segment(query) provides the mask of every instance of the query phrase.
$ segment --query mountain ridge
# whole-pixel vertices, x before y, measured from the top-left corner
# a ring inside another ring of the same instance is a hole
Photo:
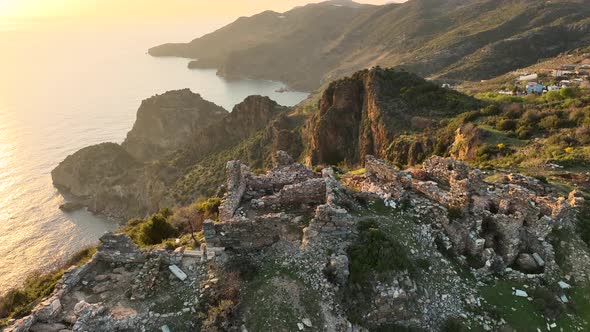
[[[294,88],[312,91],[322,84],[375,65],[404,68],[425,77],[456,80],[476,80],[492,78],[517,68],[533,64],[540,59],[555,56],[559,53],[590,44],[590,11],[583,1],[573,0],[542,2],[527,0],[455,0],[451,1],[411,0],[405,3],[376,6],[363,6],[356,8],[328,6],[320,4],[304,6],[281,14],[271,14],[267,12],[239,20],[219,30],[186,44],[162,45],[148,50],[152,56],[182,56],[199,60],[190,62],[189,68],[217,68],[220,75],[229,78],[246,77],[279,80]],[[230,29],[240,35],[249,35],[249,40],[230,38],[226,35]],[[289,16],[306,24],[291,25]],[[270,19],[275,28],[265,29]],[[228,44],[220,46],[222,40]]]

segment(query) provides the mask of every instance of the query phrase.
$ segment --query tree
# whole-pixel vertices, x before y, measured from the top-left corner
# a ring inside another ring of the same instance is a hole
[[[561,97],[565,99],[571,98],[575,98],[575,92],[571,87],[561,88],[560,93]]]
[[[198,246],[199,242],[195,234],[201,230],[203,223],[205,219],[203,214],[201,213],[197,204],[192,204],[192,205],[177,209],[172,217],[171,222],[179,228],[184,229],[189,232],[194,243],[194,247]]]

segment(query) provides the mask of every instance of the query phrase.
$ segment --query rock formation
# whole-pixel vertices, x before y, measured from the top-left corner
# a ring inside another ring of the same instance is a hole
[[[137,160],[142,161],[160,160],[173,153],[178,149],[187,145],[198,131],[208,127],[224,118],[228,113],[223,108],[203,99],[200,95],[192,93],[189,89],[172,91],[155,96],[143,101],[137,113],[137,118],[132,129],[121,146]]]
[[[352,77],[333,82],[324,92],[319,103],[319,111],[308,122],[309,142],[309,164],[336,164],[343,162],[353,165],[357,164],[368,154],[383,157],[387,156],[391,141],[405,132],[422,129],[438,119],[457,114],[475,107],[476,103],[468,97],[453,91],[440,88],[414,75],[404,72],[376,68],[356,73]]]
[[[54,184],[81,204],[88,206],[91,211],[126,220],[155,212],[164,207],[176,205],[178,201],[173,192],[175,181],[181,181],[188,171],[206,157],[234,148],[244,140],[263,132],[272,121],[288,109],[265,97],[251,95],[229,113],[188,90],[178,90],[155,96],[144,101],[138,111],[136,123],[122,145],[108,143],[82,149],[62,162],[52,173]],[[280,135],[269,130],[268,137],[264,145],[271,148],[274,137]],[[260,165],[266,156],[260,155],[253,157]],[[274,128],[281,128],[282,124],[276,124]],[[220,183],[214,183],[215,189]]]

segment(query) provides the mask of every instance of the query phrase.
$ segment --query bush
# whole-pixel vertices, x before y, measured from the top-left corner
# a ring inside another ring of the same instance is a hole
[[[562,98],[565,99],[575,98],[576,96],[575,92],[572,88],[568,87],[560,89],[559,93]]]
[[[205,218],[208,219],[212,219],[217,220],[218,218],[219,212],[219,208],[221,204],[221,198],[216,197],[214,198],[210,198],[205,201],[198,203],[197,204],[199,211],[203,213]]]
[[[519,139],[523,140],[528,139],[532,136],[533,131],[531,127],[525,126],[521,127],[519,127],[516,131],[516,135]]]
[[[412,267],[406,253],[406,248],[398,242],[394,237],[380,229],[378,225],[375,221],[362,221],[359,225],[359,239],[349,248],[350,266],[350,279],[352,283],[362,283],[366,281],[369,276],[374,273],[378,274],[395,270],[407,270]]]
[[[465,332],[470,330],[470,329],[466,327],[462,320],[458,318],[454,317],[449,317],[445,322],[443,327],[442,330],[444,332]]]
[[[590,247],[590,203],[585,202],[577,216],[578,220],[577,224],[579,233],[583,241],[587,243]]]
[[[497,105],[493,104],[484,108],[480,111],[481,115],[487,116],[498,115],[501,111],[501,110]]]
[[[160,214],[155,214],[150,217],[149,220],[141,225],[137,239],[139,240],[140,244],[147,245],[154,245],[162,243],[162,241],[166,239],[171,238],[177,235],[176,229],[170,224],[168,222],[165,217]]]
[[[509,119],[500,119],[496,124],[496,129],[503,131],[508,131],[515,130],[517,126],[517,122],[515,120]]]
[[[447,211],[448,217],[448,219],[451,221],[458,220],[462,218],[463,218],[464,214],[462,209],[458,207],[453,206],[449,206],[451,207],[448,207],[448,213]]]
[[[561,302],[559,301],[554,293],[547,289],[542,287],[537,287],[533,293],[533,303],[537,309],[545,316],[551,319],[558,319],[563,312],[564,308]]]
[[[548,131],[555,131],[561,127],[562,122],[560,118],[556,115],[550,115],[545,117],[540,120],[539,125],[542,128]]]

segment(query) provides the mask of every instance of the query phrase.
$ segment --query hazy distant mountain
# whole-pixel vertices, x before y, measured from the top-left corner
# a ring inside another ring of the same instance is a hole
[[[248,77],[281,80],[296,88],[311,90],[318,87],[323,82],[373,65],[400,66],[424,76],[429,76],[473,80],[486,79],[590,43],[590,8],[584,0],[411,0],[405,3],[380,6],[363,5],[339,0],[304,6],[282,13],[268,11],[248,18],[241,18],[226,27],[186,44],[168,44],[152,48],[149,53],[155,56],[180,56],[199,60],[190,63],[191,68],[218,68],[221,75],[228,77]]]

